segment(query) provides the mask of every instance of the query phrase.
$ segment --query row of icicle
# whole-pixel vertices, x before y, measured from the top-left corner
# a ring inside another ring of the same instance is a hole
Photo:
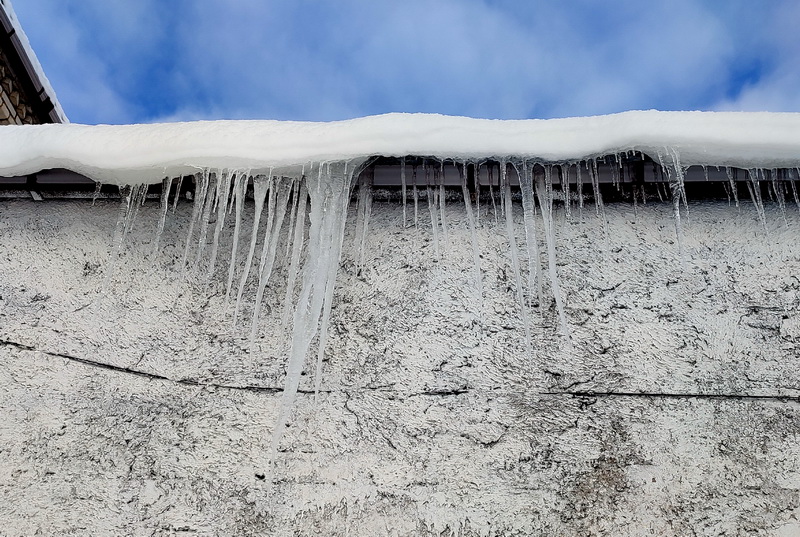
[[[272,435],[272,461],[297,394],[302,371],[314,338],[318,336],[315,370],[315,393],[319,393],[328,326],[352,188],[357,185],[358,197],[355,237],[357,271],[363,270],[372,204],[373,188],[363,160],[311,163],[296,176],[252,175],[249,170],[204,170],[194,176],[194,205],[180,266],[210,278],[216,272],[220,237],[232,214],[233,237],[226,279],[225,306],[233,305],[232,321],[235,329],[238,323],[244,292],[254,270],[258,281],[249,333],[251,352],[257,335],[264,294],[276,264],[281,233],[288,216],[284,257],[288,260],[287,281],[281,317],[282,326],[291,333],[287,364],[287,371],[280,414]],[[459,174],[471,240],[476,294],[482,301],[483,290],[477,229],[480,225],[481,182],[477,182],[477,196],[468,189],[467,166],[475,166],[476,177],[483,165],[489,178],[489,193],[496,226],[503,215],[528,355],[532,354],[530,313],[535,295],[540,308],[544,307],[543,280],[546,274],[559,320],[559,331],[568,343],[571,336],[557,270],[553,199],[563,199],[565,216],[571,219],[573,198],[581,214],[584,209],[584,171],[591,186],[597,216],[601,218],[605,237],[608,233],[596,159],[567,164],[546,164],[518,158],[487,162],[450,161]],[[432,226],[434,256],[446,255],[447,227],[445,216],[445,161],[432,159],[411,166],[402,158],[400,168],[403,226],[407,226],[407,191],[410,185],[414,227],[418,226],[420,193],[424,188]],[[686,170],[677,151],[668,148],[657,156],[670,186],[678,244],[682,249],[681,203],[688,209],[684,184]],[[110,274],[149,190],[147,185],[121,187],[121,203]],[[760,182],[769,179],[781,210],[785,210],[785,183],[789,183],[796,203],[800,206],[794,181],[779,181],[779,171],[749,170],[747,174],[749,192],[763,224],[765,218]],[[522,202],[528,273],[525,292],[512,208],[512,170],[518,179]],[[169,195],[174,181],[165,178],[160,199],[160,214],[152,250],[158,251],[170,206]],[[252,230],[248,241],[242,237],[242,216],[250,183],[254,201]],[[621,156],[614,156],[618,165],[612,166],[612,182],[617,185],[625,182]],[[545,240],[547,271],[543,274],[537,235],[540,222]],[[737,171],[727,168],[728,191],[739,205],[736,187]],[[178,179],[172,206],[174,212],[184,178]],[[246,259],[236,278],[240,248],[247,251]],[[254,263],[259,241],[261,245],[259,262]],[[553,184],[560,184],[560,191],[554,191]]]

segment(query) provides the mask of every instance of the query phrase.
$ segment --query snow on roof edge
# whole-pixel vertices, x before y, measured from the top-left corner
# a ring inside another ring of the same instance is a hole
[[[64,111],[53,87],[46,75],[43,68],[36,55],[21,25],[13,7],[11,0],[4,0],[0,7],[4,7],[7,15],[24,50],[45,92],[54,106],[55,111],[62,123],[69,123],[69,120]]]
[[[749,168],[800,167],[800,113],[688,112],[662,112],[650,110],[589,117],[540,120],[491,120],[429,114],[390,114],[331,122],[264,121],[214,121],[137,125],[95,125],[59,124],[0,127],[0,176],[24,175],[51,168],[67,168],[102,182],[119,184],[156,183],[165,177],[191,173],[204,168],[251,170],[255,173],[297,174],[305,163],[379,156],[400,157],[408,155],[474,161],[488,159],[521,158],[552,162],[573,162],[636,149],[657,160],[660,153],[670,164],[676,155],[680,165],[713,165]]]

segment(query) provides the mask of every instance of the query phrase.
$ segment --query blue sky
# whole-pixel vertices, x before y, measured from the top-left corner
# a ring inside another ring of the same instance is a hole
[[[631,109],[800,111],[800,3],[796,0],[315,0],[14,0],[15,10],[70,120],[82,123],[120,123],[207,119],[275,119],[332,120],[389,112],[428,112],[504,119],[557,117],[611,113]]]

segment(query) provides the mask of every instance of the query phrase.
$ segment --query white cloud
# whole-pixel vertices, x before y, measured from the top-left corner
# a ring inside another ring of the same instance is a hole
[[[153,0],[83,0],[78,4],[49,0],[28,0],[18,12],[70,117],[85,121],[266,117],[302,119],[332,119],[392,111],[420,111],[504,118],[600,114],[634,108],[765,108],[800,110],[800,99],[794,97],[800,71],[800,46],[795,43],[791,21],[800,20],[799,8],[791,2],[731,0],[723,5],[709,0],[616,0],[602,3],[592,0],[553,3],[518,0],[406,0],[402,3],[386,0],[321,2],[306,0],[173,1],[167,4]],[[740,90],[741,78],[750,63],[764,71]]]

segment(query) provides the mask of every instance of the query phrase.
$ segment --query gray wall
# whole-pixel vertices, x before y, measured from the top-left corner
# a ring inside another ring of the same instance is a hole
[[[374,205],[362,271],[356,269],[352,218],[348,224],[320,396],[313,397],[313,366],[309,366],[271,473],[267,470],[272,429],[280,404],[287,337],[280,318],[286,275],[285,247],[279,248],[279,266],[265,298],[268,309],[251,355],[246,340],[252,297],[244,303],[244,322],[231,328],[231,308],[225,309],[225,285],[232,227],[226,224],[221,241],[223,265],[211,279],[178,271],[192,206],[183,200],[169,220],[158,253],[151,253],[158,208],[149,202],[142,208],[119,261],[109,261],[119,206],[111,202],[2,202],[0,221],[0,519],[8,535],[315,535],[800,535],[800,378],[797,365],[800,336],[800,264],[796,242],[800,226],[797,212],[768,207],[766,231],[751,205],[690,204],[681,257],[668,204],[609,205],[607,232],[590,205],[569,221],[557,210],[558,271],[566,301],[572,341],[556,333],[557,321],[548,282],[544,302],[531,307],[532,351],[528,354],[502,218],[497,226],[491,208],[482,205],[478,232],[484,297],[477,297],[468,228],[461,203],[448,203],[446,252],[435,260],[428,211],[422,199],[418,228],[402,226],[402,210],[396,203]],[[521,213],[515,213],[523,273],[527,273]]]

